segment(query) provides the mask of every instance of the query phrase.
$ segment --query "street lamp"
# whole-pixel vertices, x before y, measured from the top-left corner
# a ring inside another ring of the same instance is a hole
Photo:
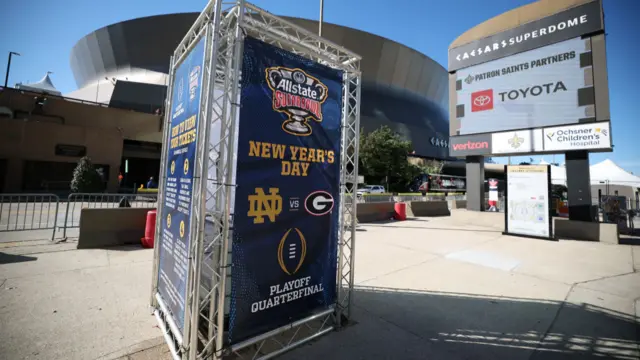
[[[319,24],[318,35],[321,36],[322,36],[322,30],[324,6],[324,0],[320,0],[320,9]]]
[[[8,82],[10,70],[11,62],[13,54],[14,55],[20,56],[22,55],[16,52],[10,51],[8,56],[8,60],[6,74],[5,80],[4,87],[7,87],[8,86]]]

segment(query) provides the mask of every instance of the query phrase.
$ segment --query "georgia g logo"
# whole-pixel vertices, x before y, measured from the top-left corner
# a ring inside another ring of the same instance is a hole
[[[331,194],[326,191],[321,190],[310,193],[306,198],[304,202],[304,206],[306,211],[310,214],[314,216],[320,216],[328,214],[333,209],[334,205],[334,200]]]

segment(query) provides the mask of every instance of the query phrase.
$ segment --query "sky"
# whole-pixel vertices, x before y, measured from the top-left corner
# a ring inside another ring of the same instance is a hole
[[[54,85],[64,94],[77,89],[69,64],[70,52],[75,43],[84,36],[102,27],[125,20],[146,16],[170,13],[200,11],[205,7],[207,0],[115,0],[103,1],[81,0],[5,0],[0,13],[0,69],[6,69],[9,50],[21,53],[20,57],[13,56],[9,81],[10,87],[19,82],[33,82],[41,79],[47,71],[54,72],[51,76]],[[365,31],[393,40],[420,51],[447,68],[447,49],[451,42],[468,29],[506,11],[531,2],[532,0],[399,0],[393,1],[371,0],[324,0],[324,21]],[[636,147],[640,142],[640,126],[636,117],[636,104],[640,103],[640,72],[635,62],[640,52],[640,43],[634,34],[640,34],[640,22],[636,20],[640,9],[640,0],[604,0],[609,85],[614,153],[590,154],[591,163],[596,163],[608,158],[634,174],[640,174],[640,157]],[[314,19],[319,18],[319,0],[253,0],[254,4],[274,14]],[[543,160],[564,163],[563,155],[553,156],[546,155]],[[512,162],[529,161],[529,156],[511,158]],[[506,162],[507,158],[493,158],[500,163]],[[539,161],[542,157],[534,157],[534,161]]]

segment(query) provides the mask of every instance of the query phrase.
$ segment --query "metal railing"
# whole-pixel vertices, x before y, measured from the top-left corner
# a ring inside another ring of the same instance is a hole
[[[107,208],[130,207],[157,207],[157,193],[133,194],[87,193],[75,193],[68,196],[63,224],[63,237],[66,238],[68,228],[72,228],[79,227],[80,223],[80,216],[82,208]]]
[[[60,201],[58,196],[54,194],[44,194],[33,193],[31,194],[0,194],[0,232],[35,230],[52,230],[52,240],[54,239],[58,221],[59,205]]]
[[[466,200],[466,195],[462,194],[453,195],[435,194],[428,194],[424,196],[420,194],[400,194],[395,196],[392,194],[366,194],[362,195],[357,195],[358,202],[361,203],[392,202],[433,201],[456,200]]]

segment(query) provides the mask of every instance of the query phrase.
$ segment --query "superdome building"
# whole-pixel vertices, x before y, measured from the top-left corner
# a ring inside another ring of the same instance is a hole
[[[383,125],[387,125],[412,142],[416,155],[424,158],[448,159],[448,74],[444,67],[422,53],[388,39],[355,29],[323,22],[323,36],[336,43],[362,56],[361,126],[366,132],[373,131]],[[75,79],[79,89],[65,96],[84,100],[105,103],[111,106],[152,113],[161,113],[166,91],[169,68],[169,57],[194,22],[199,13],[180,13],[139,18],[107,26],[85,36],[72,49],[70,62]],[[318,22],[304,19],[284,17],[289,21],[315,33],[318,28]],[[152,142],[161,142],[161,132],[148,135],[145,140]]]

